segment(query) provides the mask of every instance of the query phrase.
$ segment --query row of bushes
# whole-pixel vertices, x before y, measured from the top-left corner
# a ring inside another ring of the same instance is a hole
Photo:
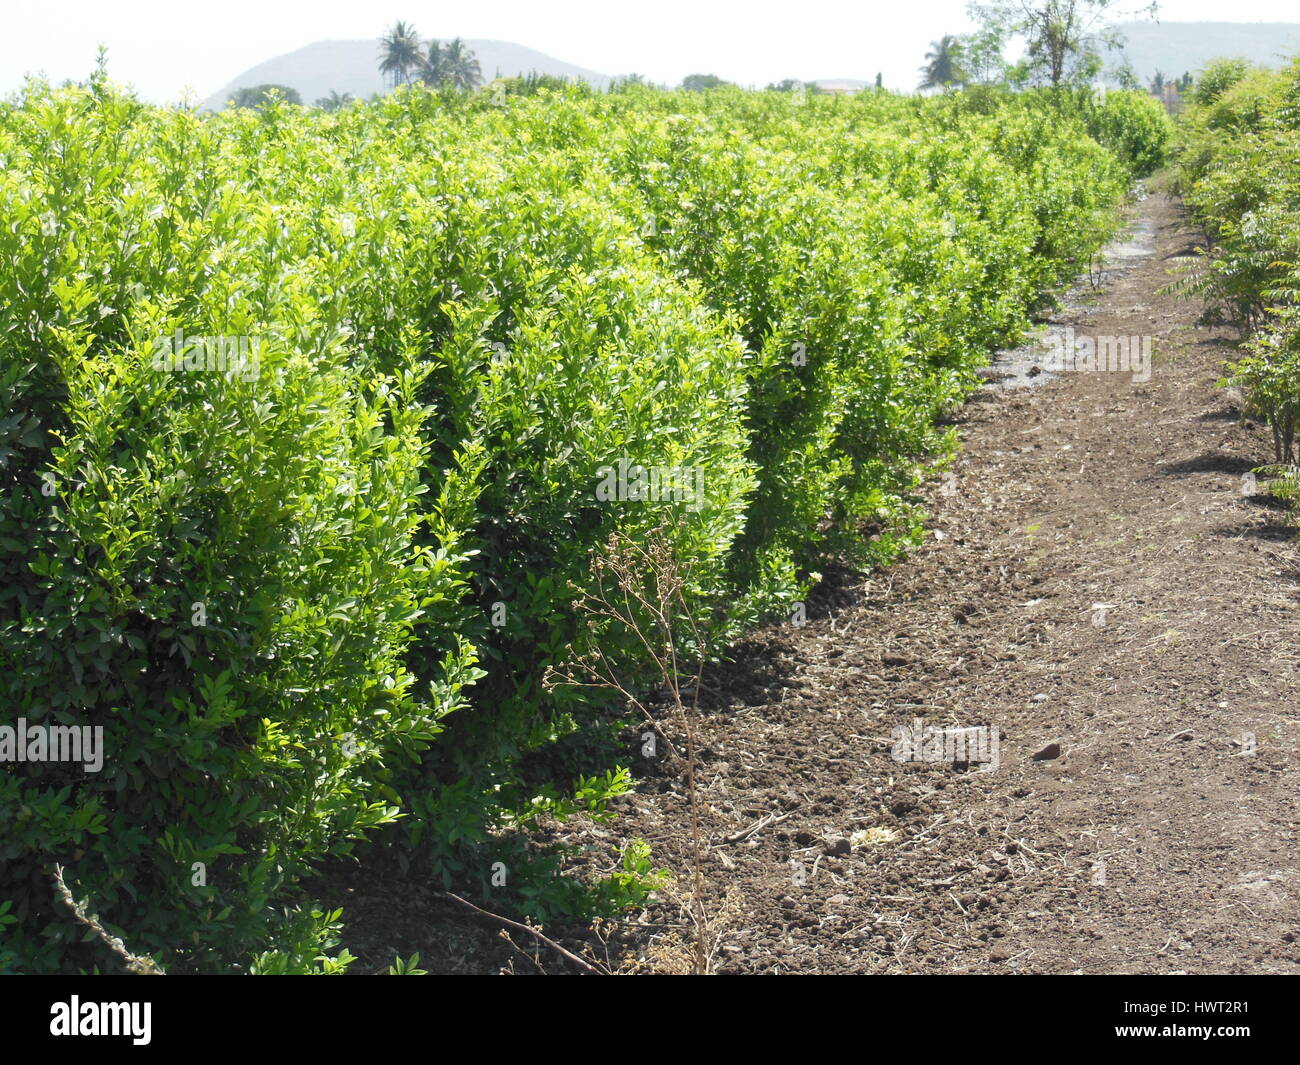
[[[1244,389],[1248,413],[1268,421],[1274,436],[1274,464],[1261,471],[1276,477],[1276,487],[1284,494],[1294,494],[1297,420],[1300,415],[1300,181],[1300,59],[1281,70],[1257,68],[1237,59],[1212,64],[1199,83],[1183,125],[1178,177],[1183,195],[1213,243],[1194,278],[1195,288],[1246,331],[1245,356],[1230,364],[1228,381]]]
[[[523,872],[520,827],[581,806],[597,812],[629,783],[598,741],[618,727],[618,713],[579,692],[542,688],[546,669],[594,646],[632,679],[647,665],[629,634],[587,630],[570,606],[611,532],[639,539],[666,519],[700,617],[725,637],[798,600],[825,559],[885,560],[909,542],[919,521],[914,487],[953,442],[935,421],[965,395],[990,350],[1024,330],[1028,308],[1097,247],[1130,177],[1152,164],[1167,132],[1138,98],[1115,93],[1102,104],[1049,97],[794,99],[785,94],[545,93],[498,102],[411,90],[328,116],[283,104],[211,115],[149,107],[100,78],[58,91],[32,83],[0,115],[0,643],[2,723],[103,727],[105,766],[7,761],[0,787],[0,969],[49,971],[117,965],[54,901],[53,863],[112,930],[174,971],[312,971],[337,933],[300,887],[323,860],[380,840],[446,883],[472,890],[508,858],[516,906],[540,915],[581,905],[586,887]],[[595,489],[618,463],[689,473],[674,499],[608,499]]]

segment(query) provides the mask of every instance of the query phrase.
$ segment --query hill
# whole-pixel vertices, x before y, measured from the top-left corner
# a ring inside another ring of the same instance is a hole
[[[1161,71],[1166,77],[1176,77],[1185,72],[1195,73],[1215,58],[1240,57],[1262,65],[1280,66],[1283,58],[1300,53],[1300,23],[1164,22],[1132,22],[1119,26],[1127,40],[1122,52],[1144,84]]]
[[[333,90],[360,98],[387,91],[387,86],[378,69],[380,42],[375,39],[319,41],[292,52],[265,61],[243,72],[203,103],[205,108],[220,110],[237,89],[263,84],[282,84],[296,89],[305,103],[310,103]],[[610,80],[608,76],[570,64],[538,51],[514,43],[472,38],[464,42],[477,56],[485,79],[525,74],[531,71],[585,81],[604,88]]]

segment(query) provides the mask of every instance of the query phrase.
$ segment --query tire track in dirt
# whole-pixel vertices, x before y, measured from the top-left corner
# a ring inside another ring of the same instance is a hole
[[[701,743],[711,845],[706,870],[721,972],[1300,973],[1296,755],[1297,555],[1281,512],[1240,493],[1242,473],[1270,457],[1266,431],[1239,426],[1231,394],[1214,388],[1235,333],[1198,324],[1199,305],[1160,294],[1175,257],[1194,241],[1177,204],[1159,193],[1135,205],[1135,222],[1151,231],[1153,246],[1105,282],[1092,305],[1054,320],[1084,335],[1156,337],[1155,367],[1146,384],[1125,373],[1068,374],[1039,388],[980,392],[959,416],[964,448],[944,492],[935,492],[926,543],[910,557],[864,581],[828,580],[803,627],[766,629],[737,649],[736,662],[712,674]],[[640,767],[650,775],[614,825],[618,836],[648,838],[657,860],[688,880],[689,846],[679,766]],[[891,733],[919,718],[933,726],[998,728],[999,768],[894,760]],[[635,943],[641,954],[662,944],[662,926],[647,924]],[[774,815],[776,819],[738,843],[716,843]],[[1060,757],[1032,758],[1055,741]]]

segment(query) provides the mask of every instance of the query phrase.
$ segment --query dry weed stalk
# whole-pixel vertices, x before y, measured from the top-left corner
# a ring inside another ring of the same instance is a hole
[[[96,915],[88,914],[85,904],[76,900],[64,880],[62,865],[55,865],[53,874],[57,889],[63,901],[72,911],[78,922],[93,930],[104,943],[125,962],[128,969],[138,975],[166,975],[163,971],[152,958],[131,953],[120,938],[113,936],[105,930]]]
[[[702,975],[710,973],[709,920],[704,904],[703,851],[700,798],[697,783],[698,706],[706,649],[699,626],[684,593],[687,582],[666,534],[664,523],[650,531],[643,546],[618,533],[611,536],[604,550],[593,558],[594,591],[572,586],[580,595],[573,605],[592,633],[612,625],[634,635],[653,665],[671,701],[671,709],[685,737],[685,765],[691,836],[692,891],[688,910],[693,927],[693,973]],[[653,728],[657,723],[622,672],[598,646],[591,652],[575,658],[563,667],[547,670],[546,687],[564,686],[612,689],[638,710]],[[682,685],[683,654],[694,666],[688,682]],[[689,646],[683,649],[679,635],[683,631],[690,636]],[[670,739],[663,736],[671,753],[680,756]]]

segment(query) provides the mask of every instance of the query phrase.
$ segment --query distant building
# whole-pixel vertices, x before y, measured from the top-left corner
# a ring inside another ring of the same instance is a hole
[[[814,83],[819,92],[836,95],[855,95],[867,87],[867,83],[851,80],[823,80]]]
[[[1172,115],[1180,114],[1183,109],[1182,96],[1176,84],[1172,81],[1164,84],[1161,95],[1161,99],[1168,113]]]

